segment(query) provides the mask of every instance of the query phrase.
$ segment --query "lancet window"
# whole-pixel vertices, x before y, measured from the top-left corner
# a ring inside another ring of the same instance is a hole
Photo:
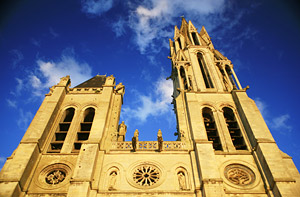
[[[225,69],[228,76],[233,87],[233,89],[235,89],[236,91],[237,87],[233,76],[233,74],[230,67],[227,65],[226,65]]]
[[[195,45],[200,45],[198,38],[195,32],[190,33],[192,34],[192,37]]]
[[[83,141],[84,141],[88,140],[90,133],[94,117],[95,113],[95,109],[91,107],[89,108],[87,108],[84,112],[83,120],[80,124],[80,131],[77,132],[76,140],[74,143],[74,150],[75,152],[80,150]]]
[[[206,65],[204,61],[203,55],[200,53],[198,53],[197,56],[199,65],[201,70],[202,76],[204,80],[206,88],[214,88],[211,78]]]
[[[179,37],[178,40],[177,39],[179,46],[179,48],[182,49],[181,40]]]
[[[207,134],[208,140],[213,142],[213,148],[216,150],[222,150],[222,146],[220,140],[220,139],[215,122],[212,111],[210,108],[205,107],[202,111],[203,119],[204,119],[204,123]]]
[[[223,109],[223,113],[226,123],[228,129],[231,137],[231,139],[236,150],[247,150],[247,145],[246,147],[245,141],[238,123],[234,113],[233,110],[227,107],[224,107]]]
[[[188,88],[187,78],[185,72],[184,67],[181,66],[179,71],[180,73],[180,75],[183,86],[183,87],[186,91]]]
[[[55,153],[59,153],[61,150],[66,137],[70,127],[72,121],[74,116],[75,110],[74,108],[69,108],[64,111],[64,112],[60,122],[56,130],[48,151],[48,152]]]

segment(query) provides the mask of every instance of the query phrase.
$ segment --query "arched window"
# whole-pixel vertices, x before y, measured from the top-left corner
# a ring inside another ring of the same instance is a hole
[[[234,90],[238,89],[237,88],[234,78],[232,75],[232,73],[231,68],[227,65],[226,64],[225,69],[227,74],[229,78]]]
[[[180,69],[180,75],[184,89],[187,90],[188,88],[187,80],[184,68],[181,66]]]
[[[82,141],[88,140],[89,136],[93,121],[95,113],[95,109],[91,107],[85,110],[83,116],[83,120],[80,125],[80,131],[77,132],[77,138],[75,142],[74,143],[74,150],[75,152],[80,150],[82,143]]]
[[[205,128],[207,133],[207,136],[209,141],[213,141],[213,148],[216,150],[222,150],[222,146],[220,140],[220,139],[215,122],[212,111],[210,108],[205,107],[204,109],[203,107],[202,113],[204,121]]]
[[[234,113],[232,109],[227,107],[224,107],[223,109],[223,113],[226,123],[228,129],[231,137],[231,139],[237,151],[238,150],[247,150],[247,146],[246,145],[244,139],[237,121]]]
[[[204,61],[203,55],[200,53],[198,53],[197,56],[199,65],[201,70],[202,76],[204,80],[206,88],[214,88],[211,78],[206,65]]]
[[[190,33],[192,34],[192,37],[195,45],[200,45],[199,41],[198,40],[197,36],[195,32]]]
[[[64,112],[60,122],[55,132],[55,134],[50,145],[48,152],[55,153],[59,153],[61,150],[65,139],[70,127],[72,120],[74,116],[75,110],[74,108],[69,108],[64,111]]]

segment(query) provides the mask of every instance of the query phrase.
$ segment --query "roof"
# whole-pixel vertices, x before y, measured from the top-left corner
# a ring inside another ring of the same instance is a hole
[[[106,76],[104,75],[96,75],[96,76],[80,84],[73,88],[86,88],[97,87],[101,87],[105,84],[106,78]]]

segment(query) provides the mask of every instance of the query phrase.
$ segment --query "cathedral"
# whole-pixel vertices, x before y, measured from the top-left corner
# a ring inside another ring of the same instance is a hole
[[[125,91],[123,83],[117,83],[113,76],[98,75],[70,89],[70,76],[62,77],[59,83],[51,87],[17,148],[7,160],[0,174],[0,196],[7,197],[66,196],[70,197],[135,196],[219,197],[223,196],[264,197],[293,197],[300,196],[300,176],[290,156],[279,149],[254,101],[247,96],[247,87],[242,87],[234,71],[231,61],[214,48],[212,40],[203,26],[199,33],[190,20],[188,23],[183,17],[180,29],[175,25],[174,38],[169,40],[172,72],[168,80],[173,80],[173,103],[177,124],[177,141],[164,141],[161,131],[157,130],[157,141],[140,141],[138,129],[130,136],[131,141],[124,141],[127,129],[126,122],[119,119]]]

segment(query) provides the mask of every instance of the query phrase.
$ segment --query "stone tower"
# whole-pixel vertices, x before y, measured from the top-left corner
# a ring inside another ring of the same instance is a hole
[[[19,145],[12,155],[7,160],[0,174],[0,196],[67,196],[71,197],[86,196],[90,197],[111,196],[228,196],[299,196],[300,176],[290,157],[279,150],[261,115],[254,102],[246,95],[246,88],[242,89],[230,61],[214,48],[210,38],[204,27],[198,32],[191,22],[187,23],[183,17],[180,30],[176,26],[174,40],[170,40],[170,58],[172,62],[172,73],[170,77],[174,84],[173,103],[177,121],[177,141],[163,141],[163,133],[172,131],[157,131],[157,141],[139,141],[139,130],[135,131],[131,141],[125,141],[126,125],[124,121],[120,123],[120,114],[125,89],[121,82],[117,86],[113,76],[96,76],[71,89],[70,87],[70,77],[64,77],[50,89]]]

